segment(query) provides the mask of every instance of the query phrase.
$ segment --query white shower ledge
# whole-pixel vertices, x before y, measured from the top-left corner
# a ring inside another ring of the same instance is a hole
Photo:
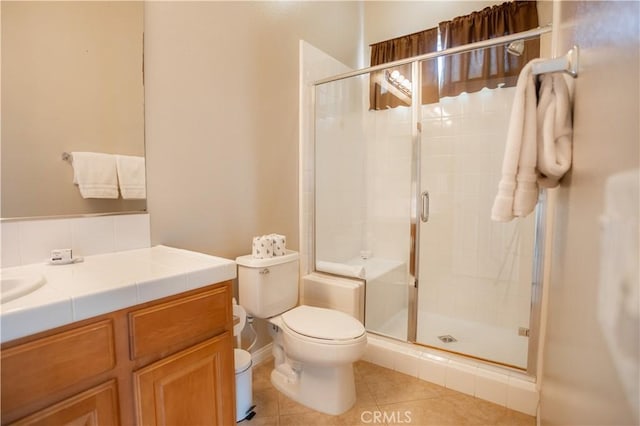
[[[29,294],[0,305],[0,342],[4,342],[110,312],[235,278],[237,273],[235,261],[204,254],[160,245],[154,247],[85,257],[83,262],[67,265],[33,264],[1,269],[2,277],[15,277],[41,274],[46,278],[46,284]]]

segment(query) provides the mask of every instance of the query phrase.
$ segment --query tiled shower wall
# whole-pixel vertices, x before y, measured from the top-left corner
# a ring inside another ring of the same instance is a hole
[[[421,227],[421,270],[420,309],[451,317],[517,330],[517,326],[529,327],[534,227],[534,215],[507,223],[497,223],[490,220],[491,209],[499,181],[509,119],[515,88],[484,89],[479,92],[440,99],[440,103],[425,105],[422,109],[422,188],[430,193],[430,221]]]
[[[372,251],[372,257],[404,262],[406,264],[409,256],[410,233],[411,184],[412,145],[411,132],[411,108],[403,107],[374,111],[368,109],[368,86],[363,107],[365,111],[363,124],[366,130],[366,180],[364,188],[367,195],[365,215],[365,227],[366,231],[363,249]]]
[[[316,172],[316,216],[316,248],[319,259],[343,263],[360,256],[360,250],[369,251],[371,257],[407,262],[409,246],[409,230],[411,159],[411,112],[409,108],[399,108],[376,111],[368,111],[368,74],[330,83],[318,87],[316,99],[316,154],[317,162],[324,165],[323,169]]]
[[[528,327],[530,310],[534,215],[507,223],[494,223],[489,218],[499,179],[509,119],[515,88],[499,88],[440,99],[438,103],[422,106],[422,132],[421,188],[430,192],[430,220],[421,226],[421,278],[420,309],[446,316],[516,330],[519,326]],[[316,156],[330,168],[319,173],[317,213],[317,248],[322,260],[345,262],[359,255],[360,250],[370,250],[373,257],[404,261],[408,260],[411,165],[411,108],[401,107],[378,111],[368,111],[368,78],[354,77],[320,86],[316,98],[317,118],[316,133],[322,146],[316,146]],[[353,103],[358,96],[363,104]]]
[[[316,222],[316,256],[320,261],[343,262],[358,255],[363,248],[363,239],[365,231],[365,207],[366,199],[364,175],[367,153],[360,101],[362,91],[361,76],[320,85],[316,89],[316,112],[315,131],[317,136],[315,147],[316,163],[324,166],[315,173],[316,183],[315,192],[317,202],[315,206]]]
[[[315,171],[314,138],[315,119],[314,110],[314,86],[311,84],[317,80],[344,72],[350,71],[350,68],[301,39],[299,47],[300,73],[299,77],[300,93],[300,134],[299,151],[300,225],[300,264],[301,274],[304,275],[312,271],[314,262],[312,258],[314,251],[314,203]]]

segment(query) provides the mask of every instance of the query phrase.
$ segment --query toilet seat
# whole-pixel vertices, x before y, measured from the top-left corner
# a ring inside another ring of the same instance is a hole
[[[347,314],[335,310],[301,305],[282,314],[281,316],[282,324],[291,332],[302,337],[326,344],[339,344],[348,343],[365,335],[366,331],[364,327],[359,321]]]

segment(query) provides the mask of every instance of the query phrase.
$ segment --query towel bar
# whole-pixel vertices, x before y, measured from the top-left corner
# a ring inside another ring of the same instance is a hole
[[[71,154],[67,152],[63,152],[61,157],[63,161],[67,161],[72,164],[73,158]]]
[[[564,72],[570,75],[574,78],[578,77],[579,54],[579,48],[575,44],[564,56],[539,62],[532,64],[532,74],[536,75],[557,72]]]

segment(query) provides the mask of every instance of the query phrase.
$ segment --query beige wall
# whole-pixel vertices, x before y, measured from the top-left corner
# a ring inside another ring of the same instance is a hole
[[[623,260],[627,253],[604,250],[605,227],[605,182],[614,174],[639,167],[640,132],[638,122],[640,115],[639,23],[640,2],[576,2],[564,1],[557,4],[558,17],[557,53],[564,53],[573,43],[580,46],[580,74],[575,81],[573,166],[558,192],[549,292],[549,307],[541,396],[541,420],[544,425],[630,425],[639,423],[638,394],[629,398],[625,391],[625,382],[634,384],[637,393],[639,380],[638,373],[638,318],[621,322],[611,329],[605,327],[598,307],[611,296],[617,309],[609,313],[624,320],[624,303],[638,311],[638,300],[617,299],[619,292],[600,292],[604,286],[635,285],[637,290],[637,253],[627,266],[632,272],[635,267],[635,282],[618,281],[616,275],[602,273],[607,262]],[[635,217],[635,238],[637,251],[638,208],[636,187],[636,205],[631,206],[630,217]],[[628,361],[627,371],[621,370],[620,354]],[[635,401],[635,415],[628,400]],[[623,340],[618,338],[630,332]]]
[[[295,250],[299,249],[298,202],[298,94],[299,40],[303,39],[348,65],[355,66],[361,38],[360,5],[352,2],[147,2],[145,6],[145,81],[148,206],[151,213],[151,244],[165,244],[231,258],[250,253],[252,236],[274,232],[288,236],[287,247]],[[264,320],[254,323],[258,336],[256,350],[271,341]]]
[[[2,168],[2,218],[112,212],[145,209],[145,201],[83,199],[73,181],[73,170],[70,164],[61,160],[62,151],[92,151],[132,155],[144,155],[144,97],[142,80],[143,6],[141,2],[14,2],[1,1],[2,20]]]
[[[150,2],[145,5],[145,86],[149,209],[152,214],[152,238],[154,243],[171,244],[229,257],[248,253],[252,235],[273,232],[286,234],[293,249],[298,245],[297,188],[298,88],[298,39],[304,39],[349,66],[357,68],[368,53],[369,43],[435,26],[438,22],[498,3],[494,1],[442,2]]]
[[[288,248],[298,249],[298,42],[302,38],[348,65],[355,66],[360,42],[360,4],[348,2],[150,2],[145,5],[146,131],[148,170],[148,197],[151,216],[152,242],[177,246],[231,258],[251,252],[251,236],[275,232],[288,236]]]

